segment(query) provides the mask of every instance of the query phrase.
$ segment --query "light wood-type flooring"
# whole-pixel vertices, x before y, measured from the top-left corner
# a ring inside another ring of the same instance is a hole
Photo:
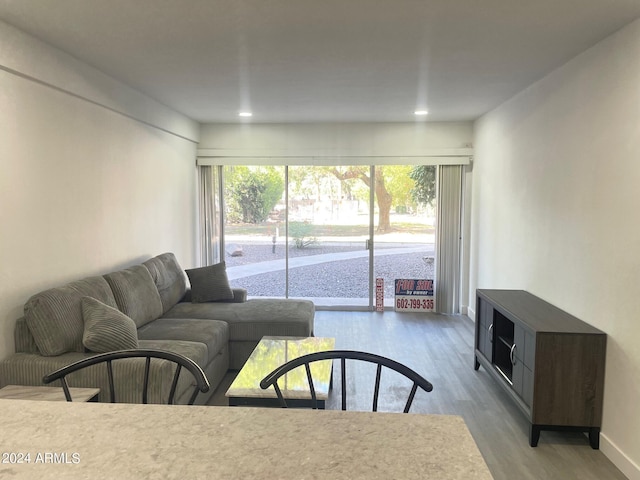
[[[549,479],[614,480],[626,478],[607,458],[601,451],[591,449],[586,436],[580,433],[542,432],[538,447],[532,449],[528,443],[528,422],[498,385],[481,367],[479,371],[473,370],[474,323],[465,316],[448,316],[422,313],[317,311],[315,323],[315,336],[336,337],[336,348],[362,350],[390,357],[412,368],[429,380],[434,386],[432,393],[418,392],[410,413],[453,414],[463,417],[495,479]],[[349,410],[370,410],[375,370],[366,365],[351,368],[347,362],[347,397]],[[379,411],[401,411],[410,388],[404,379],[393,373],[383,373]],[[229,373],[210,401],[211,405],[227,405],[224,393],[235,375]],[[327,403],[327,408],[340,408],[340,393],[339,371],[335,371],[334,388]]]

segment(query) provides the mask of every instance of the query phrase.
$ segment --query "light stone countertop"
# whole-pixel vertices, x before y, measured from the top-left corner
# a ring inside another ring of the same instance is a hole
[[[0,399],[0,478],[23,479],[218,479],[429,479],[492,479],[491,475],[462,418],[458,416],[252,408],[236,407],[140,405],[91,403],[39,402]]]

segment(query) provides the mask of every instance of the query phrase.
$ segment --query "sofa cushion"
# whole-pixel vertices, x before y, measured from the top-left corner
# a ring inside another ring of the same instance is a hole
[[[211,320],[185,319],[159,319],[145,325],[138,330],[138,338],[146,340],[176,340],[200,342],[204,343],[207,347],[209,360],[213,359],[216,355],[226,347],[229,339],[228,326],[226,322]]]
[[[220,263],[204,267],[186,270],[191,286],[191,299],[193,303],[208,302],[233,299],[233,292],[229,284],[227,275],[225,261]]]
[[[153,339],[147,340],[139,339],[139,348],[144,349],[152,349],[163,350],[181,354],[189,358],[195,362],[204,370],[210,361],[208,357],[208,351],[207,347],[204,343],[200,342],[176,340],[163,340]]]
[[[165,253],[147,260],[143,264],[149,271],[159,293],[162,303],[164,313],[183,299],[187,289],[187,285],[185,273],[178,263],[174,253]]]
[[[118,310],[90,297],[83,297],[82,302],[82,307],[84,323],[83,345],[92,352],[103,353],[118,350],[138,348],[138,339],[136,326],[133,320]]]
[[[252,299],[243,303],[180,303],[166,313],[162,318],[193,318],[222,320],[229,324],[229,341],[250,341],[260,340],[264,335],[289,336],[313,336],[313,331],[315,308],[313,302],[307,300],[285,299]]]
[[[42,356],[56,356],[68,352],[84,352],[84,347],[82,341],[84,326],[81,303],[83,297],[90,296],[112,307],[118,307],[111,289],[103,277],[91,277],[70,283],[64,286],[43,291],[31,297],[26,303],[24,309],[26,323]]]
[[[162,315],[162,303],[157,289],[149,271],[144,265],[137,265],[124,270],[110,273],[104,276],[113,292],[119,310],[132,319],[138,328]]]

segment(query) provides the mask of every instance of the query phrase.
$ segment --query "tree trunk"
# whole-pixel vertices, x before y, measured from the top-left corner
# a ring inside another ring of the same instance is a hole
[[[380,173],[378,176],[378,171],[376,171],[375,192],[379,210],[379,218],[377,230],[378,233],[384,233],[391,230],[390,215],[390,211],[392,204],[392,197],[387,190],[384,183],[384,179]]]
[[[375,170],[375,192],[379,210],[379,218],[377,230],[378,233],[384,233],[391,230],[390,215],[390,211],[393,199],[391,194],[387,190],[384,182],[384,178],[380,169],[376,165]],[[336,167],[330,171],[341,181],[348,179],[358,178],[371,188],[371,182],[369,177],[366,173],[366,168],[358,167],[344,172],[339,172]]]

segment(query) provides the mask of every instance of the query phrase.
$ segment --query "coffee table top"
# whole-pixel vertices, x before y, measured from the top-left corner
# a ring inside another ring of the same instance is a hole
[[[335,339],[324,337],[280,337],[266,336],[260,341],[226,393],[226,397],[261,398],[278,398],[273,388],[264,390],[259,386],[260,381],[269,373],[288,361],[303,355],[320,351],[333,350],[335,346]],[[289,399],[310,399],[310,393],[305,368],[301,367],[289,372],[278,381],[284,398]],[[313,362],[310,366],[318,400],[326,400],[328,396],[332,369],[332,360]]]

